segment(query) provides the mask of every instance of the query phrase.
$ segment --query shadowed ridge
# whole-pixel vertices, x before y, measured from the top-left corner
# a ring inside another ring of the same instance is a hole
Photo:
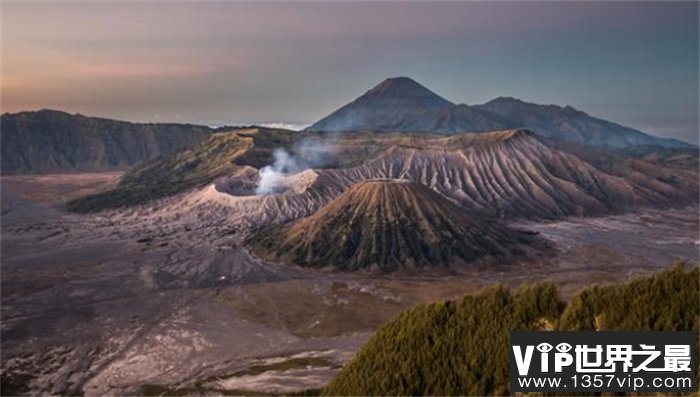
[[[527,102],[511,97],[498,97],[486,103],[474,106],[474,108],[490,113],[505,120],[510,127],[526,128],[539,135],[563,141],[604,148],[623,148],[641,145],[651,145],[669,148],[688,148],[694,145],[676,139],[651,136],[641,131],[598,118],[592,116],[571,106],[545,105]]]
[[[213,131],[209,127],[185,124],[163,123],[136,123],[67,113],[62,111],[43,109],[44,110],[4,114],[0,117],[1,167],[3,174],[24,173],[40,173],[74,171],[98,171],[122,169],[192,146],[207,138]]]

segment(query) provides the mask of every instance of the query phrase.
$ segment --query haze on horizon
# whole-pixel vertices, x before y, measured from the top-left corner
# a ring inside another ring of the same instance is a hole
[[[2,3],[2,112],[49,108],[135,121],[169,121],[216,125],[240,123],[313,123],[390,76],[409,76],[445,98],[458,103],[479,104],[499,96],[513,96],[530,102],[570,105],[594,115],[657,135],[698,143],[698,2],[516,2],[408,3],[386,2],[345,3],[147,2]]]

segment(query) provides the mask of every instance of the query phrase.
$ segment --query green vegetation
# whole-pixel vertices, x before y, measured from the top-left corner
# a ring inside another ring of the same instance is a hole
[[[641,278],[626,284],[589,287],[576,294],[569,302],[561,317],[559,328],[563,330],[619,330],[678,331],[682,330],[700,332],[700,295],[698,291],[699,271],[697,267],[689,271],[685,272],[682,264],[678,263],[669,270],[651,277]]]
[[[260,168],[273,163],[273,153],[276,148],[285,148],[285,150],[290,151],[290,145],[297,140],[302,138],[302,133],[293,132],[288,130],[282,130],[262,128],[255,128],[247,132],[243,131],[238,134],[242,137],[250,139],[254,142],[254,146],[253,150],[248,150],[235,160],[236,164],[251,166],[255,168]]]
[[[238,167],[233,161],[253,145],[253,139],[242,136],[235,132],[228,132],[215,134],[191,148],[148,162],[129,171],[122,178],[118,186],[112,190],[76,199],[67,203],[67,210],[75,212],[91,212],[143,203],[151,200],[168,196],[210,183],[217,178],[231,173]]]
[[[273,149],[280,147],[290,147],[296,140],[303,139],[303,134],[292,131],[255,127],[218,131],[193,146],[139,165],[125,173],[117,187],[108,191],[79,198],[68,202],[66,206],[67,210],[80,213],[92,212],[140,204],[153,200],[166,197],[208,184],[220,177],[232,175],[243,166],[251,166],[257,168],[270,164],[273,160]]]
[[[378,331],[343,369],[324,391],[324,395],[498,395],[508,393],[508,335],[511,330],[559,329],[566,330],[693,330],[697,335],[700,331],[700,295],[698,283],[700,273],[698,269],[686,270],[682,264],[677,264],[669,270],[625,284],[589,287],[579,292],[566,304],[560,300],[556,287],[550,283],[522,287],[512,292],[504,286],[492,287],[476,295],[466,297],[460,302],[448,301],[421,306],[406,311]]]

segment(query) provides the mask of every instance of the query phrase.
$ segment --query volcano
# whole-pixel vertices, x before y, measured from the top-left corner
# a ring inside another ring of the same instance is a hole
[[[465,262],[494,257],[501,258],[520,256],[533,251],[539,240],[533,235],[509,229],[496,223],[483,220],[471,214],[438,193],[419,183],[398,179],[378,179],[357,183],[311,216],[280,226],[262,229],[247,240],[256,255],[270,260],[320,268],[331,266],[339,270],[376,269],[391,271],[406,266],[413,267],[446,266],[460,259]]]
[[[386,79],[363,95],[307,128],[306,131],[324,131],[335,132],[369,130],[413,133],[426,132],[449,134],[465,132],[476,133],[508,129],[526,129],[546,138],[605,149],[652,145],[665,148],[696,148],[696,146],[674,139],[656,137],[643,132],[592,116],[571,106],[545,105],[531,103],[509,97],[500,97],[481,105],[455,104],[443,98],[410,78],[397,77]]]
[[[396,77],[385,80],[352,102],[344,106],[306,129],[310,131],[336,131],[365,130],[410,132],[433,131],[441,132],[484,131],[500,129],[504,126],[496,120],[497,116],[463,105],[456,105],[441,97],[422,85],[407,77]]]

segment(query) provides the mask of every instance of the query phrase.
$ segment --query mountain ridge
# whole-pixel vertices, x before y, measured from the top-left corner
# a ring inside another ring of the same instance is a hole
[[[519,128],[527,129],[548,138],[602,148],[624,148],[641,145],[652,145],[668,148],[697,147],[692,144],[675,139],[656,137],[635,129],[594,117],[569,105],[564,106],[535,104],[511,97],[498,97],[483,104],[469,105],[462,103],[456,104],[441,97],[408,77],[387,78],[364,94],[308,127],[305,131],[320,131],[339,132],[361,130],[370,130],[414,133],[419,132],[433,132],[447,134],[463,132],[479,133],[488,131]],[[415,100],[416,96],[432,99],[427,106],[422,106],[422,102]]]
[[[356,130],[368,125],[374,127],[369,129],[387,131],[414,128],[429,130],[431,125],[420,125],[420,120],[436,116],[439,112],[454,105],[453,103],[443,98],[411,79],[405,77],[387,78],[351,102],[304,130],[311,131],[325,130],[333,131]]]
[[[124,168],[171,153],[194,144],[212,133],[212,128],[190,124],[162,123],[137,123],[73,114],[56,110],[43,109],[38,111],[21,112],[12,114],[6,113],[0,117],[1,151],[1,170],[3,174],[67,171],[97,171]]]
[[[524,130],[507,130],[480,134],[467,133],[451,135],[375,133],[340,134],[326,144],[329,150],[335,150],[336,162],[328,167],[313,168],[317,176],[311,184],[287,190],[282,194],[240,197],[243,193],[231,194],[245,185],[256,186],[261,167],[272,162],[272,150],[284,141],[292,148],[299,139],[310,142],[297,133],[269,131],[252,134],[241,131],[213,137],[188,153],[172,154],[131,171],[134,190],[124,184],[100,197],[90,196],[75,201],[74,211],[96,211],[117,207],[116,203],[128,206],[144,202],[143,192],[155,192],[165,186],[171,194],[174,187],[182,186],[177,192],[183,192],[194,185],[183,185],[181,181],[210,181],[227,173],[201,173],[209,169],[228,170],[237,175],[217,182],[210,192],[240,218],[236,222],[280,223],[309,215],[354,184],[370,179],[408,179],[423,184],[473,212],[489,217],[507,219],[556,219],[566,216],[592,216],[625,212],[647,207],[666,208],[697,204],[697,171],[673,168],[604,151],[555,146],[551,141]],[[234,161],[227,155],[212,158],[212,148],[218,147],[227,135],[233,153],[239,153]],[[248,170],[241,174],[235,173],[242,167]]]
[[[693,145],[677,139],[656,137],[635,129],[589,115],[589,114],[570,105],[561,106],[554,104],[539,104],[522,100],[514,97],[502,96],[474,107],[502,117],[507,120],[512,128],[526,128],[544,137],[566,141],[590,146],[624,148],[634,146],[641,146],[652,145],[669,148],[678,147],[689,147]],[[565,138],[561,139],[561,134],[568,134]]]

